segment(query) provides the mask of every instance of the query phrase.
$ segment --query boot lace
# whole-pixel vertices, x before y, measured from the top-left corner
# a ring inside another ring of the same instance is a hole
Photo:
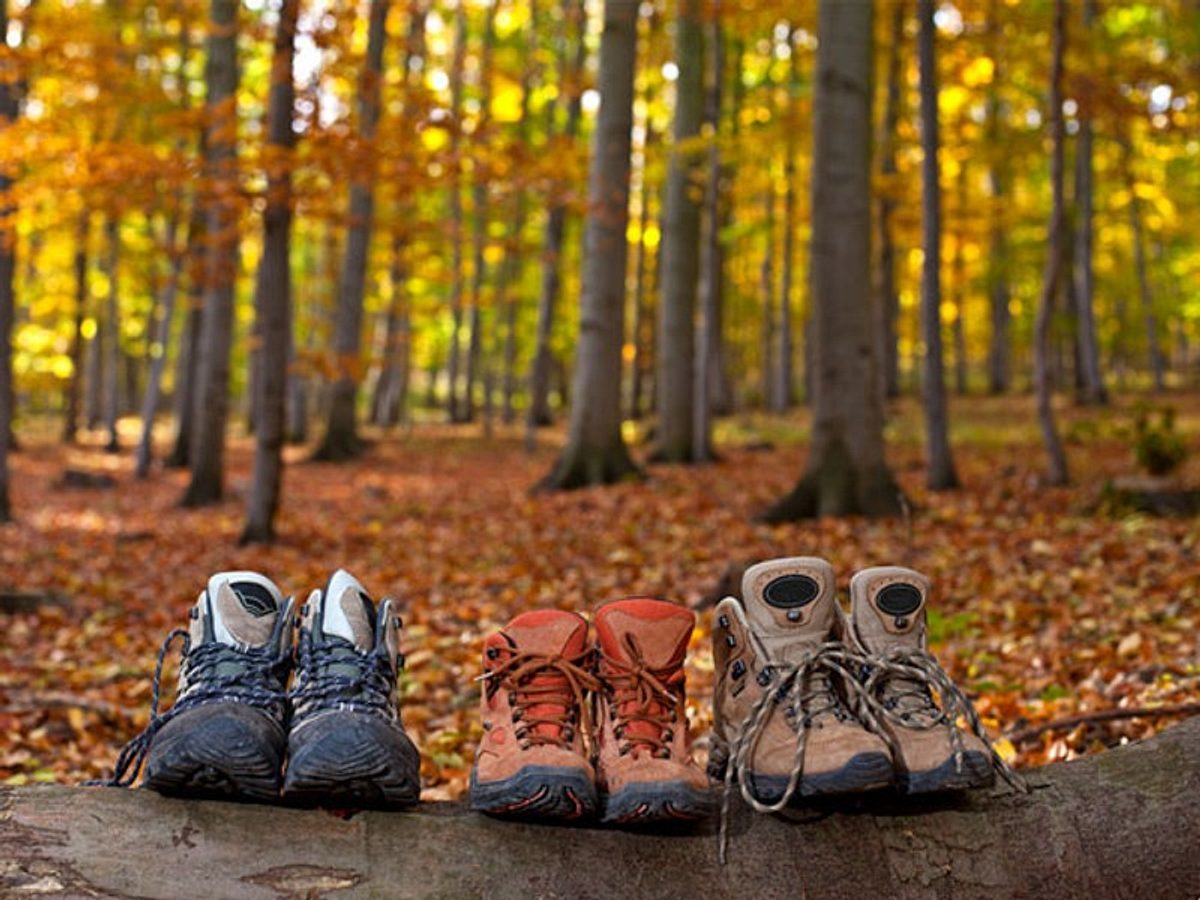
[[[831,718],[837,721],[854,721],[855,717],[842,701],[836,685],[845,685],[851,693],[864,690],[852,675],[863,658],[840,642],[829,641],[807,650],[794,665],[768,666],[759,674],[760,685],[766,688],[737,728],[728,747],[714,749],[724,760],[724,781],[719,832],[719,862],[724,865],[726,860],[730,803],[735,777],[745,803],[758,812],[770,813],[782,811],[792,801],[803,771],[809,730],[820,727]],[[750,786],[750,758],[772,715],[780,708],[796,735],[796,747],[786,787],[780,799],[773,803],[764,803],[754,796]]]
[[[153,741],[159,731],[182,712],[209,702],[235,702],[262,708],[281,719],[288,694],[282,689],[290,663],[290,654],[278,655],[268,646],[240,650],[220,642],[211,641],[192,647],[189,631],[174,628],[164,640],[157,655],[152,684],[150,719],[146,727],[125,745],[119,754],[111,778],[87,780],[85,786],[131,787],[140,773]],[[177,639],[181,639],[181,680],[187,684],[185,690],[165,712],[159,713],[162,675],[166,657]]]
[[[337,637],[317,642],[309,629],[301,629],[298,651],[297,685],[288,695],[294,704],[293,724],[298,725],[320,713],[331,710],[366,713],[393,722],[397,720],[396,707],[392,700],[396,670],[388,653],[382,647],[365,652]]]
[[[513,651],[501,664],[479,676],[489,697],[502,687],[507,691],[514,724],[514,734],[524,750],[535,745],[550,745],[569,748],[578,727],[590,754],[594,738],[589,695],[599,689],[599,682],[588,669],[592,653],[587,651],[574,657]],[[504,650],[494,647],[488,650],[489,659],[498,659]],[[542,730],[537,726],[550,726]]]
[[[631,663],[601,653],[604,668],[602,677],[604,689],[609,699],[610,715],[616,723],[615,731],[621,755],[634,754],[644,745],[654,757],[669,758],[672,728],[679,717],[681,687],[684,677],[682,668],[675,666],[656,669],[647,665],[636,637],[628,632],[623,639]],[[649,727],[634,728],[635,724]]]
[[[867,658],[861,670],[861,713],[869,725],[895,749],[894,738],[882,725],[884,719],[903,728],[926,730],[941,727],[948,728],[957,772],[962,773],[965,751],[959,720],[987,747],[993,767],[1010,787],[1023,793],[1029,790],[1023,778],[1011,769],[995,750],[972,702],[931,655],[925,650],[901,647]],[[934,701],[934,692],[941,703]]]

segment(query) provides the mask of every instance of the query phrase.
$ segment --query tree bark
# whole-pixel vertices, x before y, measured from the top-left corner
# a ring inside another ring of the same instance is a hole
[[[699,326],[696,338],[697,354],[695,370],[692,457],[697,462],[711,461],[715,456],[712,440],[713,403],[719,351],[723,271],[723,250],[721,242],[723,199],[723,172],[720,142],[721,128],[722,91],[724,75],[724,41],[721,0],[709,0],[711,62],[706,100],[705,118],[710,128],[707,168],[707,185],[702,232]]]
[[[899,294],[896,284],[896,252],[893,218],[898,205],[896,194],[898,189],[897,134],[903,103],[903,68],[905,39],[904,28],[907,3],[894,2],[889,32],[891,41],[887,59],[887,87],[879,153],[881,159],[880,170],[884,180],[883,193],[879,203],[879,301],[876,309],[879,317],[879,358],[881,362],[881,384],[886,398],[895,398],[900,394],[897,322],[899,315]]]
[[[699,267],[701,205],[694,196],[697,184],[697,154],[691,145],[700,130],[703,113],[703,35],[699,0],[681,0],[675,27],[675,58],[678,69],[673,126],[673,143],[669,157],[664,205],[662,245],[663,266],[659,301],[656,357],[657,407],[654,459],[661,462],[686,463],[695,461],[693,450],[693,429],[695,370],[695,322]]]
[[[239,232],[237,217],[238,200],[236,91],[238,82],[237,43],[239,4],[234,0],[211,0],[206,63],[206,122],[205,158],[207,181],[207,248],[204,278],[204,302],[196,372],[192,442],[189,455],[191,477],[182,505],[196,507],[221,501],[223,494],[225,428],[228,416],[230,369]]]
[[[1051,160],[1052,212],[1049,228],[1047,261],[1035,321],[1034,370],[1033,378],[1038,420],[1048,457],[1048,482],[1057,486],[1068,482],[1067,462],[1054,420],[1049,369],[1050,333],[1054,300],[1063,262],[1062,245],[1065,228],[1064,193],[1064,127],[1062,109],[1062,85],[1066,37],[1065,0],[1055,0],[1054,23],[1049,99],[1049,121],[1052,145]]]
[[[450,302],[452,325],[447,362],[447,411],[449,422],[460,422],[459,395],[459,376],[461,364],[461,335],[463,323],[464,247],[464,216],[462,198],[462,134],[464,75],[469,33],[466,3],[459,3],[456,9],[454,51],[449,74],[451,95],[450,118],[449,164],[451,171],[449,190],[449,209],[451,240],[451,275]]]
[[[1079,100],[1075,185],[1076,218],[1074,259],[1078,326],[1077,342],[1080,364],[1079,378],[1081,382],[1080,401],[1086,405],[1098,405],[1108,403],[1107,393],[1100,367],[1095,315],[1093,252],[1094,226],[1093,101],[1090,87]],[[1095,13],[1095,0],[1083,0],[1082,11],[1085,39],[1090,41]]]
[[[292,321],[290,250],[292,211],[292,189],[291,178],[295,141],[293,126],[295,93],[293,69],[294,49],[300,0],[282,0],[275,36],[266,124],[267,140],[267,202],[264,214],[264,236],[255,294],[256,324],[260,339],[256,385],[255,453],[246,521],[240,543],[272,541],[275,536],[275,518],[279,504],[283,474],[283,451],[286,411],[287,373]]]
[[[922,385],[927,447],[927,486],[932,490],[944,490],[959,487],[948,436],[948,416],[944,382],[941,306],[941,196],[938,159],[939,135],[934,10],[933,0],[918,0],[919,31],[918,36],[922,156],[922,224],[923,264],[921,303],[922,336],[925,345]]]
[[[885,515],[900,512],[900,494],[884,458],[882,393],[879,389],[870,270],[871,206],[870,192],[871,84],[874,2],[843,3],[838,0],[820,0],[818,16],[820,39],[816,56],[812,185],[811,295],[814,300],[812,332],[814,398],[812,436],[807,471],[795,489],[763,514],[764,521],[779,521],[826,515]]]
[[[189,464],[195,409],[195,396],[198,384],[199,347],[202,329],[205,260],[204,237],[206,214],[201,193],[197,192],[193,200],[188,227],[187,263],[188,273],[187,308],[175,370],[174,385],[174,399],[176,422],[176,433],[173,450],[164,463],[170,467],[183,467]]]
[[[72,364],[72,372],[66,387],[62,439],[64,443],[73,443],[77,438],[84,370],[85,345],[82,330],[89,304],[88,263],[88,240],[90,228],[90,214],[82,211],[76,221],[75,244],[73,263],[75,290],[70,356]]]
[[[773,393],[773,410],[778,413],[787,412],[795,403],[794,378],[794,359],[793,294],[795,251],[795,231],[797,224],[796,162],[798,129],[795,125],[794,109],[799,98],[800,84],[799,53],[793,38],[794,31],[789,31],[788,35],[790,71],[788,83],[789,108],[787,117],[792,123],[785,136],[783,169],[784,185],[784,197],[779,326],[779,353],[777,370],[777,384]]]
[[[1134,897],[1192,898],[1200,881],[1200,813],[1194,799],[1200,788],[1200,718],[1193,718],[1150,739],[1087,758],[1026,771],[1031,792],[983,791],[938,798],[867,797],[848,808],[835,800],[776,817],[754,813],[733,797],[727,866],[717,864],[715,822],[667,833],[637,833],[601,827],[556,828],[480,816],[460,804],[430,803],[401,814],[369,811],[345,818],[314,810],[163,798],[147,790],[89,789],[64,786],[0,787],[0,892],[14,896],[291,897],[485,897],[703,897],[715,900],[885,897],[900,900],[1020,900]],[[547,859],[570,860],[570,865],[547,866]]]
[[[368,15],[368,45],[358,92],[358,135],[365,157],[350,188],[349,221],[344,260],[338,284],[338,297],[334,333],[334,347],[338,363],[338,376],[333,385],[326,432],[313,458],[326,461],[341,461],[358,457],[364,448],[357,430],[356,402],[362,367],[361,352],[363,310],[370,241],[373,226],[376,161],[375,137],[379,118],[386,22],[391,0],[371,0]]]
[[[953,325],[953,336],[955,356],[955,393],[963,397],[968,392],[969,370],[965,329],[967,287],[966,270],[966,260],[963,237],[967,232],[968,182],[968,159],[960,159],[956,187],[958,225],[951,264],[955,318]]]
[[[588,194],[588,215],[584,234],[583,291],[567,447],[540,486],[545,489],[564,489],[616,482],[637,474],[621,433],[621,368],[628,247],[627,237],[633,93],[637,56],[637,30],[638,0],[605,0],[600,53],[599,84],[601,103],[593,139]]]
[[[647,308],[651,268],[648,264],[649,250],[645,236],[651,221],[650,207],[653,194],[649,176],[649,156],[655,140],[652,117],[647,114],[644,125],[644,137],[641,149],[641,180],[639,194],[639,239],[635,248],[633,267],[634,271],[633,320],[631,327],[631,342],[634,352],[630,367],[630,386],[628,419],[641,420],[645,407],[645,389],[649,364],[652,360],[651,343],[648,334],[651,316]],[[648,108],[651,98],[648,91],[645,102]]]
[[[568,211],[566,200],[563,194],[564,185],[559,184],[548,209],[543,244],[541,281],[534,351],[529,376],[529,401],[526,425],[526,447],[533,448],[536,436],[536,428],[550,423],[549,396],[553,362],[550,344],[555,312],[561,290],[561,270]],[[578,0],[567,8],[566,18],[576,29],[574,53],[566,63],[568,40],[563,41],[560,94],[567,97],[566,119],[561,135],[566,141],[573,143],[578,134],[581,116],[582,77],[586,62],[587,48],[586,36],[587,28],[586,2]],[[554,130],[551,126],[546,132],[553,137]]]
[[[775,279],[774,275],[775,249],[775,186],[773,178],[768,177],[763,199],[764,207],[764,246],[760,269],[760,291],[762,298],[762,313],[760,335],[762,398],[763,408],[770,410],[777,406],[774,396],[778,383],[776,372],[776,332],[774,311],[775,305]],[[771,167],[768,161],[768,172]]]

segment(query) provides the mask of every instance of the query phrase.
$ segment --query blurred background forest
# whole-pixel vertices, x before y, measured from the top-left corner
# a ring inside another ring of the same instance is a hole
[[[1195,442],[1200,420],[1200,10],[1195,0],[859,0],[846,4],[765,0],[176,0],[0,0],[0,425],[11,434],[0,446],[0,622],[0,778],[54,780],[96,774],[144,720],[153,642],[178,619],[210,570],[260,567],[300,594],[341,564],[409,604],[407,716],[424,751],[429,797],[461,793],[476,726],[470,722],[480,633],[531,603],[583,608],[614,593],[655,592],[706,609],[712,594],[758,556],[824,553],[847,579],[854,566],[896,561],[925,569],[943,589],[932,632],[946,666],[971,689],[1005,754],[1026,765],[1104,748],[1200,708]],[[873,423],[849,454],[888,455],[882,496],[789,493],[805,459],[818,484],[836,409]],[[693,716],[702,735],[711,665],[703,616],[692,660]],[[823,69],[865,73],[857,126]],[[828,372],[836,359],[864,359],[856,394]],[[861,252],[848,267],[819,259],[829,241]],[[605,491],[528,493],[609,482]]]

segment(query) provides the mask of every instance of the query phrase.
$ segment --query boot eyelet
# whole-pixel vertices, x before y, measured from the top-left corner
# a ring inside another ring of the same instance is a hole
[[[730,628],[730,621],[727,615],[721,615],[718,619],[718,623],[721,628],[726,629]]]
[[[736,647],[737,643],[736,638],[731,634],[725,636],[725,641],[726,645],[730,648]]]
[[[745,674],[746,669],[745,664],[742,660],[736,660],[733,664],[731,670],[732,677],[736,679],[742,678]]]
[[[488,647],[485,653],[486,657],[490,660],[496,660],[499,656],[499,649],[495,647]]]

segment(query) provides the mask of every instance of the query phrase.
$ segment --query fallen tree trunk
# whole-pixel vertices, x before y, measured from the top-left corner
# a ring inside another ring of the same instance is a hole
[[[1030,794],[982,793],[921,803],[876,797],[851,810],[800,810],[788,818],[755,815],[735,801],[728,866],[717,865],[715,822],[694,831],[666,833],[541,826],[490,820],[457,804],[431,803],[409,813],[362,813],[346,819],[318,811],[163,799],[149,792],[55,786],[0,788],[0,896],[206,897],[508,897],[885,898],[1197,898],[1200,885],[1200,717],[1143,742],[1083,760],[1029,771]]]

